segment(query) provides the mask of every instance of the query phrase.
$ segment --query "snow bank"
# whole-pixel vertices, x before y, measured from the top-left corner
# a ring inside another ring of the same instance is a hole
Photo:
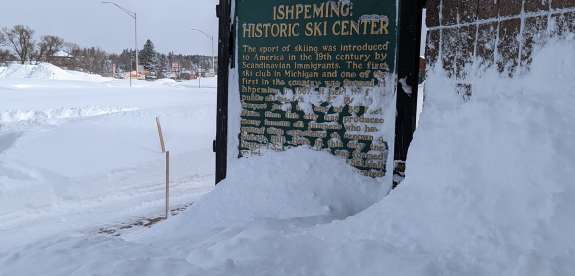
[[[202,228],[219,227],[228,227],[234,224],[245,224],[257,220],[281,221],[296,218],[318,220],[316,221],[342,219],[354,215],[371,205],[391,189],[377,180],[361,176],[342,160],[325,153],[316,152],[308,149],[299,148],[282,153],[270,152],[264,156],[247,159],[230,168],[228,176],[229,181],[222,184],[200,201],[196,203],[194,208],[183,216],[174,218],[174,222],[157,228],[152,231],[160,233],[170,228],[177,232],[178,228],[188,225],[191,220],[202,221]]]
[[[473,80],[473,96],[467,101],[457,94],[455,84],[439,72],[428,77],[424,111],[409,155],[407,177],[401,186],[383,199],[386,189],[370,179],[351,173],[351,168],[326,154],[299,149],[248,159],[232,169],[229,179],[183,214],[147,231],[135,232],[121,239],[70,236],[51,240],[0,256],[0,264],[6,276],[37,272],[45,275],[122,274],[155,275],[159,272],[175,275],[575,275],[575,257],[575,184],[575,111],[575,43],[570,41],[553,43],[535,55],[532,70],[515,79],[508,79],[491,72],[478,73]]]
[[[97,75],[74,71],[64,70],[58,67],[48,63],[40,63],[36,65],[26,64],[22,65],[22,64],[13,63],[5,67],[0,67],[0,79],[23,79],[46,80],[58,80],[81,81],[108,81],[111,79]]]
[[[491,71],[472,78],[473,96],[467,103],[456,92],[455,84],[440,73],[433,73],[428,80],[425,106],[415,140],[410,149],[406,181],[385,199],[368,210],[341,223],[327,226],[317,230],[316,235],[331,233],[328,244],[337,244],[335,250],[344,255],[368,254],[373,262],[364,268],[341,266],[341,271],[363,275],[380,275],[392,268],[404,275],[406,267],[414,269],[408,274],[427,275],[573,275],[575,271],[575,222],[572,218],[575,214],[575,135],[573,107],[575,103],[575,44],[571,41],[549,46],[537,55],[531,71],[516,79],[502,78]],[[324,262],[338,260],[332,256],[319,258]],[[356,234],[344,237],[337,232]],[[370,241],[360,248],[362,241]],[[357,263],[369,261],[357,259]]]

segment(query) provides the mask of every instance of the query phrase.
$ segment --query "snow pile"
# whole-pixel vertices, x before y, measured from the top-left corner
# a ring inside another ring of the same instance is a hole
[[[508,79],[491,72],[481,73],[472,80],[473,94],[467,101],[457,94],[456,84],[438,72],[428,77],[425,106],[410,153],[406,181],[385,198],[388,187],[354,173],[350,167],[329,154],[298,149],[248,159],[233,165],[228,180],[195,204],[185,213],[147,231],[135,232],[121,238],[94,237],[83,235],[65,235],[12,252],[0,253],[0,275],[77,275],[92,274],[115,275],[475,275],[575,275],[575,201],[575,129],[572,124],[575,120],[575,43],[569,41],[550,44],[535,56],[531,71],[516,79]]]
[[[411,267],[415,275],[571,275],[575,274],[575,221],[571,218],[575,217],[575,135],[573,107],[575,103],[575,44],[571,41],[555,44],[542,50],[537,56],[530,72],[514,80],[503,78],[492,72],[485,73],[472,79],[473,95],[468,103],[457,94],[455,84],[437,72],[428,78],[425,106],[415,140],[411,147],[406,181],[385,199],[365,212],[347,220],[339,226],[331,225],[322,229],[319,233],[360,233],[350,237],[351,241],[339,245],[336,251],[370,255],[374,262],[367,267],[355,270],[342,270],[363,275],[380,275],[391,268],[399,269],[396,275],[409,273],[405,269]],[[370,253],[368,245],[358,251],[354,247],[363,240],[372,240],[371,247],[380,247]],[[337,243],[343,237],[333,234],[332,242]]]
[[[170,227],[176,232],[178,228],[189,224],[190,220],[202,221],[202,227],[229,227],[234,224],[243,225],[260,220],[278,221],[298,218],[302,220],[315,221],[342,219],[360,212],[375,202],[391,189],[372,178],[361,176],[342,160],[325,153],[320,153],[301,148],[281,153],[269,153],[264,156],[245,159],[233,166],[227,177],[234,180],[218,186],[185,215],[174,219],[172,223],[153,230],[161,232]]]
[[[11,63],[6,67],[0,67],[0,79],[23,79],[46,80],[59,80],[82,81],[108,81],[111,79],[97,75],[74,71],[64,70],[58,67],[48,63],[40,63],[36,65]]]

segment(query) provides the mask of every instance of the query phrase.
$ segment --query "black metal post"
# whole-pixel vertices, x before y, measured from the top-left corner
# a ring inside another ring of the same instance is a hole
[[[217,10],[217,15],[219,19],[218,58],[217,110],[217,115],[216,138],[213,145],[216,156],[216,167],[215,180],[216,184],[225,179],[227,171],[227,147],[228,105],[228,81],[230,57],[230,13],[231,5],[230,0],[220,0]]]
[[[404,0],[400,2],[400,25],[397,70],[398,78],[396,130],[394,159],[396,162],[394,173],[399,176],[403,176],[405,171],[405,163],[410,143],[411,143],[416,126],[416,121],[418,90],[419,64],[421,38],[422,24],[422,13],[425,6],[425,0]]]

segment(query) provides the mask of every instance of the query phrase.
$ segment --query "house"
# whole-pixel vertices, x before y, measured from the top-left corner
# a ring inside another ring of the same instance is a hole
[[[52,64],[56,66],[60,67],[64,69],[73,70],[74,68],[74,60],[73,56],[69,53],[63,50],[61,50],[57,52],[52,56],[47,58],[47,61]]]

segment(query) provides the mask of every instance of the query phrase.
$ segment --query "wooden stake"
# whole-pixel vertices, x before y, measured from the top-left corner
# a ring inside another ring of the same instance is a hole
[[[166,158],[166,177],[165,196],[165,216],[166,220],[168,218],[169,210],[169,193],[170,173],[170,153],[168,150],[165,154]]]
[[[156,122],[159,135],[160,142],[162,153],[164,153],[166,152],[164,140],[163,134],[160,122],[159,117],[156,117]]]

